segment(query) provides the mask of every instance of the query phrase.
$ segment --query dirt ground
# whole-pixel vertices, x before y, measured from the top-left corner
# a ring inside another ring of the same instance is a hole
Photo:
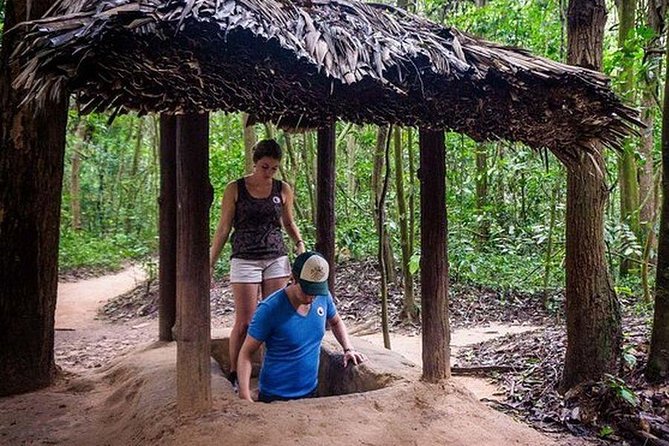
[[[409,373],[399,384],[372,392],[266,405],[240,401],[232,391],[216,363],[212,361],[213,410],[201,415],[179,415],[176,409],[176,345],[155,342],[158,321],[145,319],[114,323],[97,319],[97,309],[109,299],[134,286],[142,275],[137,270],[131,269],[112,276],[66,284],[60,287],[56,318],[56,359],[63,372],[54,386],[36,392],[0,399],[0,445],[62,444],[69,445],[151,445],[155,444],[308,445],[327,444],[366,445],[520,445],[587,444],[576,438],[552,439],[479,402],[480,397],[494,397],[495,388],[481,379],[457,378],[438,386],[419,382],[417,373]],[[453,333],[452,345],[456,347],[524,328],[499,325],[473,331],[459,330]],[[390,342],[395,351],[416,362],[420,361],[420,336],[394,335]],[[213,319],[214,331],[220,330],[229,323],[229,317]],[[367,334],[360,343],[380,344],[380,334]]]

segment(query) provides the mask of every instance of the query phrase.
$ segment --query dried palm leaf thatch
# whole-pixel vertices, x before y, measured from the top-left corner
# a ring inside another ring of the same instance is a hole
[[[599,141],[617,148],[622,138],[639,125],[636,111],[622,104],[609,88],[608,79],[599,73],[533,56],[528,52],[487,42],[386,5],[344,0],[62,0],[50,13],[50,17],[23,25],[27,34],[14,54],[24,65],[15,86],[25,88],[30,100],[67,90],[76,92],[85,112],[110,109],[176,113],[207,110],[246,111],[262,121],[273,121],[287,128],[320,127],[337,118],[358,123],[393,124],[452,129],[480,140],[500,138],[523,142],[535,148],[549,148],[571,157]]]

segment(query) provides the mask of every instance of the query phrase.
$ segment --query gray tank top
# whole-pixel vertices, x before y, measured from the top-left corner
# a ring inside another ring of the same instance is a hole
[[[238,193],[233,221],[232,248],[232,258],[237,258],[251,260],[267,260],[287,255],[281,228],[281,221],[283,201],[282,196],[282,182],[273,178],[271,194],[265,198],[256,198],[250,195],[246,187],[244,177],[236,181]]]

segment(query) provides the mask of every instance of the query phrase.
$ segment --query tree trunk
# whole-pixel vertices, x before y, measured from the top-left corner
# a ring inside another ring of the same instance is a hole
[[[275,129],[272,123],[266,122],[264,124],[265,134],[265,138],[268,139],[274,139],[275,137]]]
[[[208,113],[180,115],[176,119],[177,199],[177,334],[177,406],[181,412],[205,411],[211,407],[210,344],[210,301],[209,297],[210,283],[208,250],[209,246],[209,209],[214,195],[208,178]]]
[[[505,146],[502,144],[496,144],[496,157],[495,162],[491,165],[496,166],[495,173],[496,177],[494,195],[496,202],[491,208],[496,210],[496,218],[499,225],[504,228],[508,228],[509,222],[506,201],[506,185],[503,173],[505,169],[503,168],[505,155]]]
[[[80,182],[81,160],[81,155],[84,149],[92,137],[93,128],[88,125],[86,118],[82,117],[79,120],[76,131],[77,142],[73,149],[71,160],[70,193],[70,211],[72,215],[72,229],[75,231],[80,231],[82,227],[81,206],[81,191]]]
[[[381,235],[379,219],[379,212],[380,210],[378,206],[383,182],[382,179],[382,173],[384,166],[387,161],[384,157],[385,149],[388,138],[390,138],[389,131],[389,127],[379,127],[377,133],[377,138],[374,156],[372,179],[372,197],[375,214],[375,223],[376,231],[384,245],[384,257],[385,273],[390,283],[396,281],[394,258],[389,236],[385,230],[383,235]]]
[[[71,159],[70,191],[70,199],[71,227],[74,232],[82,230],[81,201],[81,186],[80,182],[81,162],[81,155],[75,146]]]
[[[357,144],[355,134],[349,133],[346,140],[347,166],[347,192],[350,197],[354,196],[356,192],[357,186],[355,171],[355,163]]]
[[[336,151],[335,146],[335,123],[329,126],[318,130],[318,154],[317,158],[318,168],[318,177],[317,194],[318,204],[316,216],[317,224],[316,250],[322,254],[330,265],[329,288],[334,293],[335,279],[335,190],[336,185],[335,170]]]
[[[415,301],[413,283],[413,275],[410,269],[410,262],[412,253],[410,249],[409,231],[408,224],[408,212],[405,194],[404,175],[403,147],[401,138],[402,132],[400,128],[395,128],[395,139],[394,152],[395,164],[396,194],[399,222],[402,259],[403,290],[404,294],[403,299],[403,305],[400,316],[403,320],[410,321],[414,321],[418,315],[418,308]]]
[[[652,265],[652,255],[656,239],[654,228],[658,215],[658,210],[656,206],[653,210],[651,219],[648,223],[649,229],[649,236],[646,238],[641,260],[642,261],[641,272],[640,271],[644,303],[650,304],[651,300],[651,293],[649,281],[649,273],[651,266],[656,268],[656,265]],[[662,178],[659,174],[655,179],[653,189],[653,195],[656,196],[660,195],[660,190]]]
[[[297,180],[296,180],[299,167],[293,146],[293,141],[291,135],[287,133],[284,133],[285,143],[285,151],[288,157],[289,165],[288,173],[283,177],[291,186],[295,190]],[[294,210],[299,221],[305,219],[304,212],[300,206],[298,201],[294,200],[293,204]],[[303,236],[305,236],[306,232],[303,232]]]
[[[647,378],[652,381],[658,381],[666,378],[669,374],[669,64],[667,63],[665,76],[664,99],[664,112],[662,122],[662,205],[660,219],[657,268],[656,274],[654,319],[651,337],[649,358],[646,373]],[[667,60],[669,63],[669,46],[667,46]]]
[[[553,254],[553,234],[556,222],[557,212],[557,205],[560,198],[560,191],[563,186],[561,178],[556,179],[551,196],[551,201],[549,217],[547,240],[547,244],[545,258],[543,288],[544,288],[543,302],[545,310],[549,310],[549,294],[548,289],[550,281],[550,276]]]
[[[642,239],[639,222],[639,196],[638,167],[636,162],[634,141],[629,137],[623,147],[623,153],[618,162],[620,188],[621,212],[621,221],[627,225],[641,243]],[[630,53],[623,49],[627,44],[629,34],[634,28],[636,5],[636,0],[617,0],[619,20],[618,47],[624,55]],[[622,62],[622,70],[621,74],[623,87],[622,96],[630,103],[635,103],[634,90],[635,84],[633,60],[628,56],[624,56]],[[628,259],[622,258],[620,266],[621,275],[627,274],[631,268],[632,262]]]
[[[602,174],[604,167],[603,159],[598,154],[596,158],[597,166],[588,156],[583,157],[581,163],[567,168],[566,292],[567,308],[567,347],[563,377],[563,386],[566,390],[584,381],[601,379],[605,373],[615,374],[618,368],[621,340],[619,305],[607,269],[603,231],[604,212],[608,193]]]
[[[408,151],[409,183],[409,198],[408,202],[409,210],[409,251],[413,254],[415,246],[415,227],[416,223],[415,212],[416,180],[415,154],[413,140],[413,129],[407,129],[408,135],[407,139]]]
[[[161,114],[160,119],[160,185],[159,208],[159,340],[164,341],[173,341],[173,328],[176,322],[176,268],[177,244],[176,169],[176,116],[167,114]]]
[[[241,122],[243,134],[244,148],[245,152],[245,174],[251,174],[253,170],[253,149],[257,141],[255,131],[254,125],[248,125],[249,114],[241,112]]]
[[[50,385],[56,373],[53,351],[54,343],[54,316],[57,294],[59,229],[67,111],[67,98],[63,95],[54,100],[50,95],[43,108],[36,111],[31,105],[19,107],[23,95],[10,87],[18,72],[18,67],[9,64],[10,54],[22,37],[22,28],[17,28],[3,35],[1,54],[0,90],[0,227],[0,323],[0,396],[29,391]],[[5,3],[4,18],[4,30],[8,31],[20,22],[41,17],[52,4],[51,0],[35,0],[31,2],[9,0]]]
[[[428,382],[436,382],[450,377],[450,335],[448,315],[448,285],[447,226],[446,197],[446,165],[444,132],[421,129],[419,138],[420,142],[420,169],[419,173],[420,185],[421,219],[421,287],[422,345],[423,379]]]
[[[666,11],[666,0],[648,0],[647,4],[646,19],[647,26],[653,31],[653,36],[646,45],[644,57],[647,67],[643,91],[642,108],[642,119],[646,127],[641,133],[641,143],[640,150],[643,161],[643,165],[639,179],[641,207],[640,212],[640,217],[643,233],[646,238],[645,245],[650,253],[656,244],[654,224],[656,217],[657,201],[655,183],[654,161],[653,156],[655,119],[658,108],[660,68],[662,59],[660,50],[662,46],[661,39],[664,33],[664,19]]]
[[[477,215],[480,220],[478,234],[478,241],[480,245],[484,245],[489,240],[489,220],[486,214],[488,187],[488,168],[487,153],[488,149],[486,144],[481,143],[476,145],[476,172],[475,176],[476,188],[476,207]]]
[[[385,166],[382,186],[376,207],[378,211],[378,226],[379,230],[378,245],[378,261],[380,266],[381,276],[381,310],[382,330],[385,349],[391,349],[390,338],[388,308],[388,278],[386,264],[386,260],[385,243],[382,242],[386,240],[385,215],[385,206],[390,174],[389,152],[390,148],[390,135],[387,136],[384,152]]]
[[[606,373],[616,374],[620,353],[621,337],[619,304],[611,283],[606,261],[603,233],[604,213],[608,192],[603,175],[605,169],[601,146],[592,157],[584,155],[575,161],[561,160],[567,166],[566,253],[567,348],[561,388],[566,390],[584,381],[600,379]],[[568,15],[568,63],[596,70],[601,69],[603,32],[606,19],[606,11],[604,0],[570,0]]]
[[[314,190],[314,186],[317,181],[317,174],[315,164],[312,157],[313,151],[313,139],[310,131],[303,134],[303,150],[301,151],[303,164],[304,164],[304,171],[309,201],[309,206],[311,222],[316,226],[316,193]]]
[[[144,189],[143,184],[139,181],[137,177],[139,170],[143,140],[144,140],[144,117],[138,117],[137,133],[135,143],[130,170],[129,178],[131,181],[130,192],[127,196],[125,227],[125,231],[128,235],[132,231],[136,221],[135,210],[135,202],[134,197],[138,194],[142,193]]]
[[[111,232],[120,232],[120,225],[122,222],[121,218],[124,214],[118,211],[123,209],[125,199],[123,183],[126,176],[126,148],[130,146],[130,142],[132,134],[134,119],[128,119],[127,143],[119,144],[120,148],[118,155],[119,165],[112,180],[102,190],[102,204],[106,218],[111,224],[109,228]],[[107,178],[111,180],[112,176],[110,174]],[[117,143],[109,141],[113,144]],[[111,149],[112,153],[115,149]],[[109,167],[105,165],[105,169]]]

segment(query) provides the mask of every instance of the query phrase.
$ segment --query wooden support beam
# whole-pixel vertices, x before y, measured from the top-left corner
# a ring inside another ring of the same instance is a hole
[[[446,173],[445,142],[443,130],[436,131],[420,129],[420,168],[419,172],[421,217],[421,296],[423,380],[434,383],[450,377],[450,335],[448,313],[448,274],[446,188],[445,181]]]
[[[335,282],[335,190],[336,184],[335,179],[336,139],[335,124],[333,123],[327,127],[319,129],[317,135],[317,210],[316,221],[317,225],[316,238],[316,250],[324,256],[330,265],[329,287],[333,293]]]
[[[209,294],[210,284],[208,251],[209,247],[209,209],[212,199],[212,191],[209,184],[208,163],[208,113],[183,115],[176,118],[177,188],[177,382],[177,407],[182,412],[206,410],[211,407],[210,344],[210,305]]]
[[[176,116],[169,114],[160,114],[160,186],[159,209],[159,340],[168,342],[173,341],[173,328],[176,322],[176,257],[177,253],[176,240],[176,228],[177,224],[176,209]]]

